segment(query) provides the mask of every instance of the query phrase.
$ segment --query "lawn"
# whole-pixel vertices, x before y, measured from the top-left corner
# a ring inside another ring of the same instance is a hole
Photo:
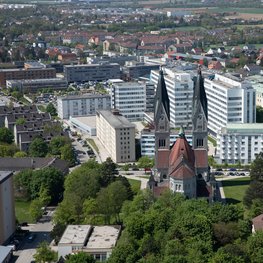
[[[133,179],[128,179],[129,182],[131,186],[132,190],[134,193],[135,194],[137,194],[139,192],[141,185],[141,181]]]
[[[250,181],[250,177],[245,177],[243,178],[239,178],[230,180],[226,180],[222,181],[222,183],[224,191],[226,197],[226,201],[229,203],[240,203],[244,200],[243,199],[245,192],[249,185]]]
[[[91,147],[98,153],[99,153],[99,150],[94,140],[90,138],[88,140],[87,138],[88,145],[89,143]]]
[[[26,201],[21,199],[16,199],[15,202],[15,211],[17,220],[21,223],[24,222],[32,223],[33,221],[30,216],[29,211],[30,201]]]

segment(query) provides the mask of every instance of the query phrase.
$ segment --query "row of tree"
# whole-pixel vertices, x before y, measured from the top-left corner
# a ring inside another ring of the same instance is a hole
[[[125,202],[122,209],[122,217],[124,228],[122,235],[108,262],[129,263],[135,262],[152,263],[170,263],[174,262],[187,263],[194,263],[211,262],[215,263],[230,262],[235,263],[262,262],[263,256],[263,231],[251,236],[251,222],[243,219],[243,212],[238,206],[232,205],[225,205],[220,203],[208,204],[206,200],[196,199],[187,200],[182,195],[174,194],[168,191],[158,199],[154,199],[151,192],[145,191],[135,196],[134,200]]]

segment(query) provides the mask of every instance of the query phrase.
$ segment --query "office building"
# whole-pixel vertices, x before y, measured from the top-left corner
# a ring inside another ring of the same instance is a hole
[[[118,109],[122,115],[130,121],[142,120],[144,113],[146,110],[146,85],[136,82],[114,82],[111,86],[110,92],[111,98],[111,107],[114,109]]]
[[[239,163],[244,164],[248,164],[254,161],[259,153],[263,152],[263,124],[259,123],[241,124],[243,123],[235,124],[231,123],[226,125],[226,127],[221,128],[217,135],[217,148],[216,159],[218,163],[236,164]]]
[[[170,102],[170,126],[178,128],[181,126],[185,127],[186,129],[190,129],[192,125],[192,119],[191,121],[192,111],[193,87],[193,82],[189,73],[182,72],[175,68],[164,68],[164,76],[166,87]],[[150,79],[156,86],[158,82],[159,72],[157,71],[151,71]]]
[[[108,111],[97,111],[96,118],[96,123],[97,137],[107,150],[109,154],[113,161],[117,163],[121,163],[134,162],[135,160],[135,125],[131,123],[123,116],[121,116],[117,110],[112,111],[114,112]]]
[[[36,93],[41,90],[46,89],[54,91],[55,90],[66,90],[68,86],[67,82],[65,79],[57,78],[53,78],[49,79],[42,79],[22,80],[8,80],[6,81],[6,85],[7,89],[16,90],[18,90],[23,93]]]
[[[64,97],[59,97],[57,100],[57,104],[58,116],[62,119],[68,119],[71,117],[78,117],[90,115],[95,115],[97,110],[109,110],[111,107],[111,96],[109,95],[93,94],[86,94],[84,95],[72,95]]]
[[[14,194],[13,177],[13,173],[9,171],[0,171],[0,245],[2,244],[9,239],[16,229],[15,211],[14,204]]]
[[[102,63],[100,64],[92,64],[74,65],[70,65],[64,66],[64,71],[65,77],[68,83],[78,82],[97,81],[104,81],[104,80],[120,78],[120,65],[116,63]]]
[[[208,104],[208,129],[211,135],[215,137],[222,127],[226,127],[227,124],[236,123],[256,123],[256,92],[253,88],[250,83],[246,81],[242,81],[232,76],[226,76],[215,74],[215,77],[211,79],[206,78],[204,84],[207,96]]]
[[[23,68],[25,69],[0,69],[0,85],[2,86],[6,86],[6,81],[9,80],[14,80],[33,79],[46,79],[55,78],[56,76],[56,70],[53,68],[29,68],[27,69]]]

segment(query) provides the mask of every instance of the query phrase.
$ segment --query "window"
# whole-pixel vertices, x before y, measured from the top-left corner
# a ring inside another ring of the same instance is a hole
[[[165,139],[160,139],[159,142],[159,147],[165,147]]]
[[[197,139],[196,143],[197,147],[202,147],[203,145],[203,139]]]

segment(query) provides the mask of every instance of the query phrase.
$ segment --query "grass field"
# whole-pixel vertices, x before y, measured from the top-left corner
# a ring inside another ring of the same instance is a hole
[[[245,192],[248,187],[250,182],[250,178],[249,177],[245,177],[243,178],[239,178],[230,180],[226,180],[222,181],[222,183],[224,191],[226,198],[227,203],[242,203]]]
[[[213,13],[218,12],[232,12],[248,14],[262,14],[263,10],[263,8],[242,8],[226,7],[217,7],[213,8],[209,8],[208,11]]]
[[[20,200],[21,199],[16,199],[15,202],[15,211],[17,220],[21,223],[24,222],[32,223],[33,222],[29,213],[29,211],[30,201]]]
[[[141,181],[133,179],[128,179],[129,182],[131,186],[133,192],[136,194],[139,192],[141,185]]]

